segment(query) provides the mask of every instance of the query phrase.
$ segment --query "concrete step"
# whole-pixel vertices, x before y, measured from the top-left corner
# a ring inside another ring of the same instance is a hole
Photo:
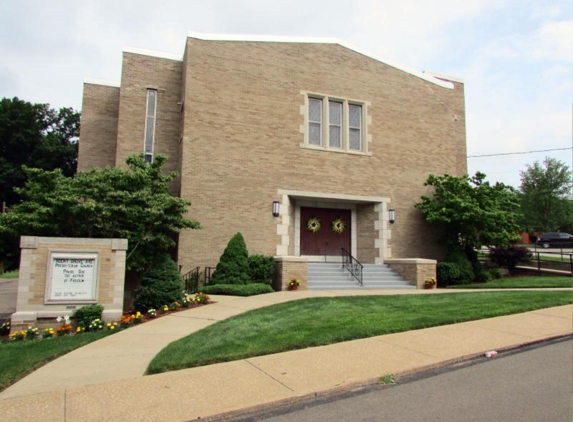
[[[342,264],[338,263],[308,263],[308,290],[336,290],[359,289],[415,289],[416,287],[412,285],[406,280],[386,265],[380,264],[365,264],[363,268],[363,286],[346,270],[342,268]]]

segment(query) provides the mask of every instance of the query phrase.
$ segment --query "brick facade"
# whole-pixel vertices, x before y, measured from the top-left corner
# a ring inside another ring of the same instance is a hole
[[[439,80],[402,70],[338,44],[311,42],[220,41],[188,37],[182,61],[128,52],[124,53],[117,123],[116,166],[129,155],[143,151],[146,88],[158,89],[159,94],[155,153],[169,154],[168,170],[179,169],[179,185],[173,189],[192,202],[187,218],[200,221],[203,229],[185,231],[180,235],[178,248],[179,262],[185,271],[197,266],[215,266],[230,238],[237,232],[242,232],[250,253],[262,253],[284,258],[300,254],[300,207],[304,202],[326,207],[351,209],[353,218],[353,253],[364,263],[382,262],[386,258],[440,258],[442,251],[436,247],[436,235],[413,205],[430,190],[422,185],[430,174],[451,174],[460,176],[466,173],[464,88],[461,82]],[[356,154],[315,149],[305,146],[306,114],[308,93],[361,102],[365,108],[363,129],[367,152]],[[95,139],[94,125],[85,127],[82,119],[79,169],[90,167],[88,152]],[[104,107],[87,94],[95,89],[85,84],[84,113],[99,115],[102,121],[108,116],[98,111]],[[281,202],[281,216],[273,217],[271,210],[273,200]],[[396,222],[390,225],[387,215],[389,207],[396,209]],[[109,117],[110,127],[114,125],[114,118]]]

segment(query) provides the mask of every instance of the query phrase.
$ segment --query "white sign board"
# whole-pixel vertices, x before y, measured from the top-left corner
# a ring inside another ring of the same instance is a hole
[[[48,287],[47,302],[53,302],[96,301],[96,288],[98,261],[98,254],[52,253],[49,263],[50,276]]]

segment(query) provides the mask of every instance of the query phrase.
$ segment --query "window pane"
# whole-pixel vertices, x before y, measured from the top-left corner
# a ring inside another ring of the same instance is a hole
[[[349,126],[355,128],[361,128],[362,107],[358,105],[354,105],[350,104],[349,107]]]
[[[156,97],[157,91],[153,90],[148,90],[147,93],[147,116],[155,116]]]
[[[330,101],[329,104],[329,118],[330,124],[337,125],[341,125],[342,121],[342,103]]]
[[[154,118],[152,118],[148,117],[146,121],[145,145],[145,152],[148,153],[152,153],[153,151],[154,129]]]
[[[309,123],[309,144],[316,145],[321,145],[321,125],[318,123]]]
[[[318,122],[318,123],[322,122],[322,100],[316,99],[311,99],[313,98],[309,99],[309,121],[312,122]]]
[[[360,151],[362,149],[361,146],[361,133],[360,129],[358,129],[350,128],[349,133],[349,148],[352,150],[356,150]]]
[[[342,143],[341,140],[341,127],[339,126],[330,126],[329,131],[329,146],[333,148],[341,148]]]

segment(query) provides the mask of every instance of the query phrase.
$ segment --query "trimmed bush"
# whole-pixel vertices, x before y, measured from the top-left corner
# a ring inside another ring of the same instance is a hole
[[[450,250],[447,254],[443,262],[437,264],[437,269],[438,286],[442,287],[450,285],[465,284],[473,280],[475,276],[472,268],[472,264],[464,252],[459,250]]]
[[[250,279],[252,283],[259,283],[271,285],[273,281],[273,277],[275,268],[274,262],[274,258],[271,256],[259,254],[255,254],[248,257],[249,271]]]
[[[489,271],[491,279],[493,279],[494,280],[503,278],[503,274],[502,273],[499,269],[495,268],[490,268]]]
[[[437,273],[437,279],[439,287],[443,287],[454,284],[457,284],[457,282],[460,278],[460,272],[459,267],[457,264],[449,262],[439,262],[436,269]]]
[[[532,254],[528,248],[517,246],[512,246],[510,247],[499,247],[491,249],[489,255],[491,262],[503,268],[507,268],[510,274],[515,274],[516,270],[516,266],[520,263],[526,263],[530,261]]]
[[[181,302],[183,298],[183,278],[179,271],[177,263],[167,254],[163,254],[158,259],[155,264],[142,276],[140,288],[136,290],[134,302],[135,309],[143,313],[151,309],[157,309],[165,305],[169,305],[176,301]]]
[[[468,282],[473,280],[475,275],[473,269],[472,263],[468,257],[463,251],[457,250],[453,250],[448,253],[446,257],[445,261],[453,263],[457,265],[459,270],[459,277],[454,284],[467,284]]]
[[[92,322],[97,319],[101,319],[103,310],[104,310],[103,306],[95,304],[87,305],[73,311],[71,319],[75,321],[78,327],[80,327],[86,331],[89,331],[89,327]]]
[[[211,277],[210,285],[219,284],[230,284],[245,285],[250,282],[249,272],[248,253],[245,242],[241,233],[237,233],[231,238],[218,263],[214,272]]]
[[[250,296],[275,292],[268,284],[256,283],[244,285],[230,284],[222,284],[202,286],[199,290],[206,294],[241,296]]]

